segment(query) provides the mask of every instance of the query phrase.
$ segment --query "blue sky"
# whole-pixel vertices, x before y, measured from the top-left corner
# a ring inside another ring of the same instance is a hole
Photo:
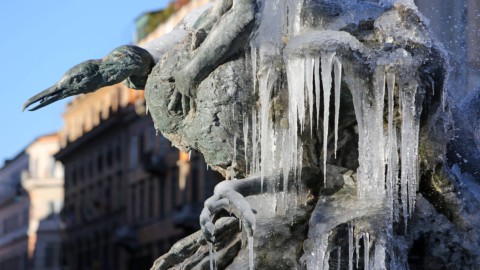
[[[67,70],[76,64],[88,59],[101,58],[117,46],[132,43],[134,32],[134,21],[143,12],[164,8],[170,0],[3,0],[0,3],[0,129],[0,166],[5,158],[12,158],[23,149],[38,136],[59,130],[62,126],[62,114],[69,99],[51,105],[34,112],[21,112],[21,108],[25,100],[55,83]]]

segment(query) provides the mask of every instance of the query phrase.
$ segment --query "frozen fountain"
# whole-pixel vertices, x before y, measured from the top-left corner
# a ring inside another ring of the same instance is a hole
[[[100,71],[108,70],[101,65],[111,60],[121,77],[104,76],[96,81],[97,86],[128,78],[127,84],[134,88],[144,88],[147,105],[157,130],[184,151],[196,150],[203,153],[208,164],[228,178],[216,187],[214,195],[206,201],[200,219],[202,230],[176,243],[168,253],[157,259],[152,269],[448,269],[476,269],[480,267],[478,198],[479,181],[467,176],[446,159],[446,145],[451,135],[450,106],[444,90],[448,77],[445,55],[431,36],[423,19],[412,1],[300,0],[217,0],[213,5],[192,13],[170,34],[143,47],[152,57],[139,47],[120,47],[98,63]],[[57,90],[49,90],[29,101],[28,105],[40,100],[40,107],[67,95]],[[94,91],[92,87],[82,92]]]

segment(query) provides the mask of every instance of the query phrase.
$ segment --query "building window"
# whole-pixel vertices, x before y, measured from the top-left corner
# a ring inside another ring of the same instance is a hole
[[[145,148],[145,134],[142,132],[139,136],[138,146],[139,152],[139,158],[142,158],[144,154]]]
[[[50,156],[48,159],[48,171],[47,175],[52,178],[55,177],[56,167],[56,161],[53,156]]]
[[[79,181],[82,182],[86,179],[85,178],[87,167],[85,163],[82,163],[80,167],[78,168],[79,176]]]
[[[155,145],[155,141],[156,133],[155,128],[152,126],[150,126],[149,130],[148,139],[147,150],[151,150],[153,149]]]
[[[113,206],[112,207],[116,209],[121,207],[122,206],[123,198],[123,184],[122,173],[121,171],[117,171],[116,178],[116,180],[115,178],[117,188],[116,193],[115,205]]]
[[[133,222],[134,223],[135,223],[136,217],[136,205],[137,207],[136,200],[136,186],[134,185],[132,185],[131,191],[131,195],[130,208],[131,218]]]
[[[91,157],[88,162],[88,173],[89,177],[93,177],[94,171],[93,166],[93,162]]]
[[[154,178],[150,178],[149,181],[148,195],[147,199],[148,205],[148,214],[149,218],[153,218],[154,216]]]
[[[110,168],[112,167],[113,163],[113,152],[110,146],[107,151],[107,167]]]
[[[135,169],[137,165],[138,159],[138,137],[135,135],[133,135],[130,140],[130,147],[129,168],[131,169]]]
[[[28,207],[24,209],[23,212],[23,225],[26,226],[28,225],[29,221],[29,209]]]
[[[105,188],[105,199],[104,197],[105,203],[105,209],[107,212],[110,211],[112,205],[113,205],[111,193],[112,178],[111,177],[107,177],[107,182]]]
[[[71,173],[72,185],[76,185],[77,182],[77,178],[76,169],[74,166],[71,171]]]
[[[160,179],[158,185],[159,183],[158,193],[158,197],[159,215],[160,219],[163,219],[165,215],[165,205],[164,207],[165,201],[165,195],[164,197],[165,191],[165,181],[164,179]]]
[[[45,249],[44,266],[44,267],[49,268],[53,267],[54,263],[55,244],[56,243],[48,242],[46,245]]]
[[[102,152],[98,153],[97,158],[97,168],[98,172],[101,172],[103,169],[103,164],[102,153],[100,153]]]
[[[139,198],[139,220],[142,221],[144,220],[145,216],[145,185],[145,181],[141,181],[140,185],[139,186],[139,190],[140,194],[138,200]]]
[[[173,170],[172,168],[171,179],[171,201],[172,209],[173,211],[176,207],[177,205],[177,201],[178,183],[178,168],[174,168]]]
[[[35,177],[37,176],[38,166],[38,161],[37,159],[33,159],[32,161],[30,175],[31,173],[31,177]]]
[[[118,141],[115,147],[115,157],[117,162],[121,162],[122,156],[120,141],[119,143]]]

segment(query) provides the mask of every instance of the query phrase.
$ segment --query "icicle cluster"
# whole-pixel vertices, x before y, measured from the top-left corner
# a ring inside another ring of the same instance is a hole
[[[257,38],[252,41],[250,54],[254,91],[259,96],[258,105],[249,115],[243,114],[243,134],[245,162],[248,174],[259,174],[263,183],[265,177],[278,171],[282,171],[284,183],[282,204],[273,206],[285,213],[289,206],[287,191],[289,176],[292,172],[297,180],[301,178],[303,147],[299,135],[306,132],[313,136],[315,127],[322,132],[322,157],[324,178],[326,184],[328,150],[331,149],[329,138],[333,137],[333,154],[336,159],[338,135],[342,81],[347,85],[352,97],[358,127],[359,165],[356,184],[358,200],[384,202],[388,210],[388,217],[385,222],[386,232],[373,231],[376,241],[371,248],[370,232],[354,233],[354,225],[349,223],[349,269],[353,269],[353,256],[355,247],[357,268],[359,260],[359,241],[363,238],[365,270],[372,265],[380,269],[385,269],[386,242],[391,236],[392,222],[398,221],[401,213],[407,229],[407,221],[413,212],[417,187],[419,115],[417,108],[417,90],[416,79],[409,70],[415,70],[411,55],[401,49],[381,58],[369,74],[368,68],[341,58],[344,52],[356,52],[362,56],[370,53],[356,38],[347,33],[336,31],[314,31],[300,35],[300,8],[302,1],[292,0],[274,0],[263,3]],[[315,256],[317,264],[313,269],[329,269],[328,235],[317,243]],[[285,93],[288,98],[288,107],[282,119],[271,119],[272,96]],[[249,267],[253,270],[253,237],[249,242]],[[334,135],[329,137],[330,111],[333,111]],[[286,90],[280,78],[282,65],[286,74]],[[282,52],[282,40],[285,36],[290,39]],[[386,5],[392,5],[395,1],[382,1]],[[334,108],[329,108],[333,97]],[[342,256],[338,247],[338,258]],[[370,252],[374,260],[370,263]]]

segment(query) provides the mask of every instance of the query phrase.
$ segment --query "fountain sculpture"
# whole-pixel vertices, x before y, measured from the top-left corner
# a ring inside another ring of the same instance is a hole
[[[478,199],[475,195],[479,182],[446,159],[447,144],[451,137],[450,106],[444,89],[448,76],[448,64],[441,48],[430,35],[422,17],[411,0],[396,1],[318,0],[217,0],[214,4],[193,12],[171,33],[142,47],[130,46],[120,47],[101,60],[91,60],[74,67],[56,84],[28,101],[25,108],[39,102],[37,109],[66,96],[94,91],[100,87],[123,81],[132,88],[145,90],[147,107],[157,130],[183,151],[197,150],[203,154],[210,167],[222,173],[227,179],[216,187],[214,195],[206,201],[200,219],[202,231],[181,240],[154,263],[153,269],[328,269],[333,266],[339,269],[475,269],[480,267]],[[462,147],[451,143],[454,150]],[[478,151],[467,154],[473,157]]]

